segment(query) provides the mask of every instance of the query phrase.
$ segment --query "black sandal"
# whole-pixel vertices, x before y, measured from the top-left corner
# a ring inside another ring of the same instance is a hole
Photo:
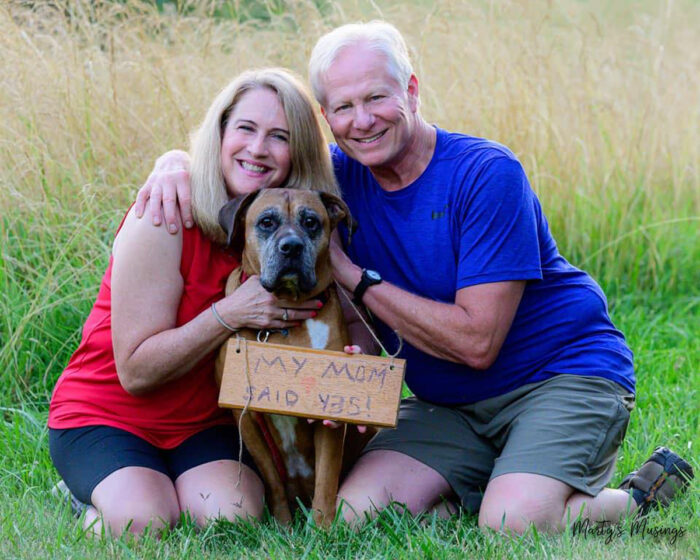
[[[629,492],[638,505],[637,516],[642,517],[654,508],[667,506],[674,497],[684,491],[694,476],[693,470],[689,463],[666,447],[657,447],[650,458],[645,462],[639,470],[631,473],[625,477],[618,488]]]

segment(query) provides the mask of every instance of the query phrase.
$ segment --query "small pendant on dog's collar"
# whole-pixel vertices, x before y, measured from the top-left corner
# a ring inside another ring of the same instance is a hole
[[[263,343],[267,342],[268,339],[270,334],[270,331],[266,329],[262,329],[264,330],[259,330],[257,334],[257,340],[259,343]]]
[[[282,329],[263,329],[258,331],[257,336],[257,341],[261,343],[266,343],[271,333],[278,333],[285,337],[289,336],[289,329],[284,328]]]

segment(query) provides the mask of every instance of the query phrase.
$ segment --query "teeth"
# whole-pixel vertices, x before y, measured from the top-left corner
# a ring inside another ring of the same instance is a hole
[[[262,166],[256,165],[245,161],[241,161],[241,165],[244,169],[255,172],[259,173],[263,173],[267,168]]]
[[[358,142],[363,143],[370,143],[376,140],[384,134],[384,132],[381,132],[376,135],[370,138],[362,139],[357,139]]]

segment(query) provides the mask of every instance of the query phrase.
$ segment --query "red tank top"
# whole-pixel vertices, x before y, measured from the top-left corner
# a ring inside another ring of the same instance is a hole
[[[215,353],[208,355],[190,372],[144,396],[133,396],[123,389],[118,379],[113,353],[111,330],[111,274],[113,262],[112,257],[103,278],[97,299],[84,325],[81,343],[58,380],[54,389],[50,406],[48,424],[50,428],[59,429],[101,425],[116,427],[130,432],[163,449],[173,448],[195,433],[218,424],[232,423],[231,411],[218,409],[218,389],[213,376]],[[237,260],[210,241],[198,228],[184,229],[180,271],[184,281],[183,292],[177,315],[177,326],[187,323],[223,296],[227,277],[239,264]]]

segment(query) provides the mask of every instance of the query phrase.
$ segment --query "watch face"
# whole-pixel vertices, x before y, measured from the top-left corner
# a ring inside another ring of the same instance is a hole
[[[381,277],[377,271],[371,270],[367,269],[369,270],[366,270],[366,275],[370,280],[375,281],[381,281]]]

